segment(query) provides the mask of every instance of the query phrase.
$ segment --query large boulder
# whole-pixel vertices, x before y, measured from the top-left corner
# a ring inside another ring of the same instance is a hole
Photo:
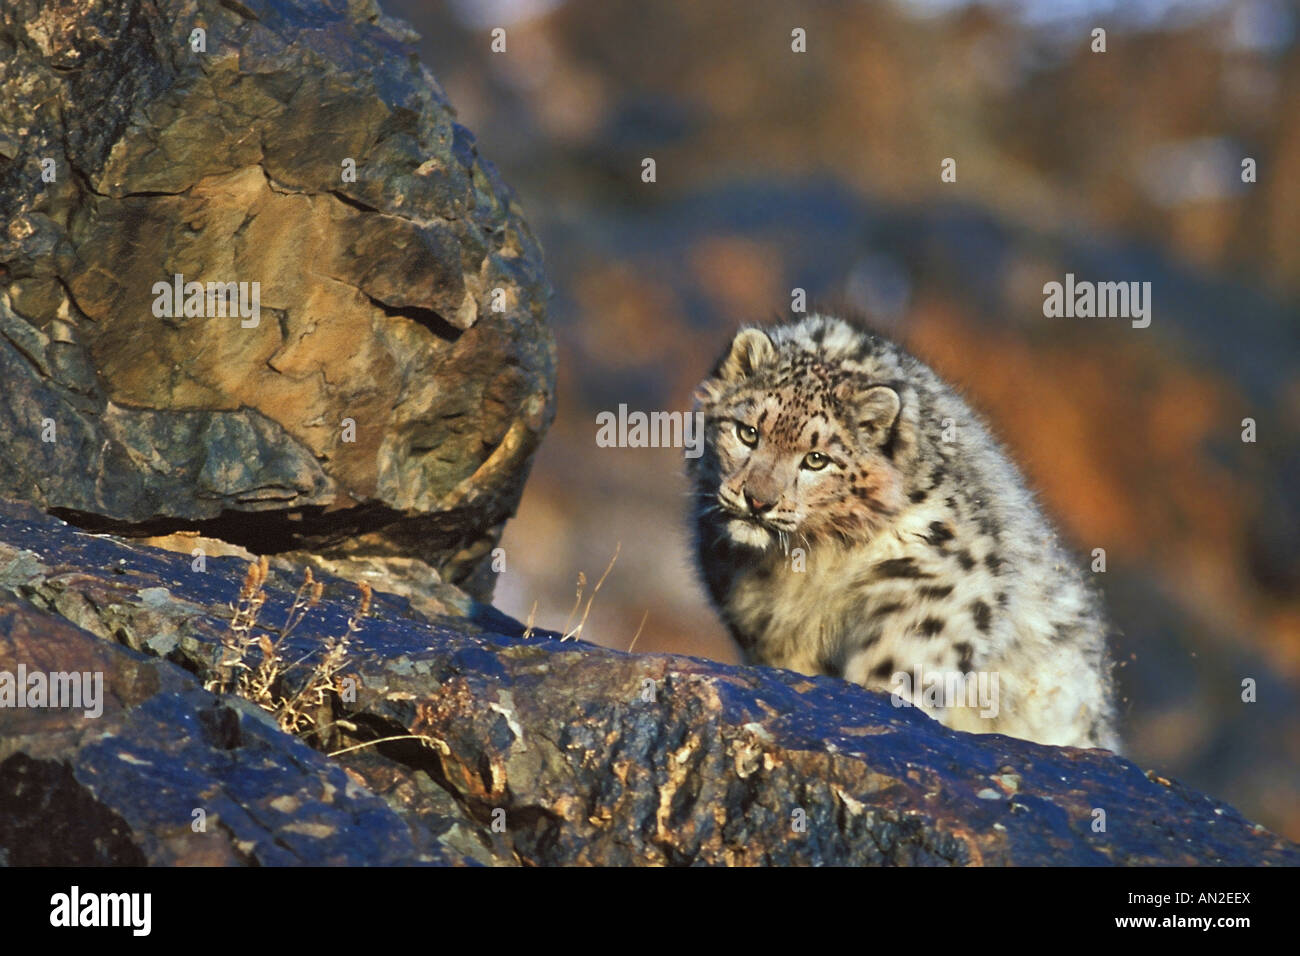
[[[18,0],[0,8],[0,432],[0,494],[32,501],[84,526],[158,536],[186,528],[263,552],[301,552],[330,567],[392,561],[390,578],[453,583],[486,600],[493,582],[483,563],[517,504],[534,449],[553,415],[555,345],[543,318],[547,289],[539,250],[513,198],[411,50],[412,33],[366,0],[182,0],[161,6],[118,0],[65,4]]]
[[[1300,848],[1246,820],[1234,809],[1106,752],[1048,747],[1001,736],[962,734],[854,684],[771,669],[734,667],[686,657],[626,654],[523,629],[501,615],[426,620],[403,599],[378,593],[363,616],[354,585],[327,577],[319,601],[283,639],[282,657],[308,662],[280,690],[290,696],[335,637],[352,635],[342,673],[353,681],[354,695],[334,695],[312,725],[291,735],[274,726],[272,712],[232,694],[209,693],[249,581],[266,598],[253,636],[278,640],[305,573],[282,558],[270,561],[264,580],[237,557],[206,561],[79,531],[24,504],[0,504],[0,673],[103,670],[106,704],[98,718],[76,709],[0,709],[0,851],[13,862],[400,862],[516,864],[1300,864]],[[203,810],[207,830],[194,832],[195,810]],[[68,833],[68,839],[33,839],[41,833]]]

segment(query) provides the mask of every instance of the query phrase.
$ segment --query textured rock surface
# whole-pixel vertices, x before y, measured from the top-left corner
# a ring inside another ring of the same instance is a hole
[[[352,780],[326,756],[284,735],[266,715],[238,700],[220,701],[201,689],[192,675],[169,663],[96,638],[31,607],[6,603],[0,610],[0,669],[14,673],[21,662],[29,670],[103,672],[106,693],[103,716],[88,720],[80,710],[6,710],[0,720],[0,861],[19,866],[58,863],[74,865],[267,865],[373,863],[462,862],[460,857],[420,839],[384,801]]]
[[[25,505],[0,502],[0,669],[104,666],[113,697],[99,721],[57,711],[0,711],[0,818],[0,851],[33,862],[64,861],[68,854],[51,841],[23,844],[36,819],[83,834],[66,845],[93,859],[222,862],[323,860],[524,863],[1144,864],[1149,863],[1299,864],[1300,850],[1222,804],[1103,752],[1050,748],[1008,738],[960,734],[853,685],[768,669],[729,667],[686,657],[624,654],[539,634],[526,639],[508,618],[417,620],[404,600],[379,594],[357,637],[348,671],[360,678],[356,703],[334,703],[348,727],[329,745],[336,749],[383,737],[418,735],[340,754],[343,768],[266,724],[250,705],[197,690],[194,675],[207,676],[247,564],[238,558],[211,559],[200,572],[183,556],[76,530]],[[345,629],[355,589],[336,578],[287,643],[304,655]],[[279,559],[273,565],[263,623],[282,622],[301,573]],[[195,806],[224,821],[204,839],[188,830]],[[1105,810],[1106,831],[1092,830],[1095,809]]]
[[[413,57],[408,29],[363,0],[185,0],[160,7],[121,0],[18,1],[0,9],[0,422],[0,492],[53,509],[85,526],[157,534],[189,527],[265,552],[310,551],[327,560],[397,557],[419,561],[481,598],[492,585],[481,564],[516,505],[533,451],[553,413],[554,344],[543,319],[546,288],[539,249],[508,190],[459,124],[437,82]],[[187,282],[260,283],[260,321],[253,327],[231,316],[155,317],[155,285],[178,274]],[[194,50],[195,29],[202,28],[205,50]]]

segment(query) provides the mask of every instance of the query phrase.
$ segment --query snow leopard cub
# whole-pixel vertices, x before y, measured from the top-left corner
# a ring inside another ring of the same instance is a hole
[[[1047,744],[1118,749],[1106,623],[1099,599],[1063,547],[1015,468],[968,405],[928,367],[890,341],[833,317],[813,315],[790,325],[742,329],[694,396],[706,424],[704,453],[690,461],[697,557],[708,591],[748,662],[844,678],[867,687],[895,692],[954,729],[1007,734]],[[991,707],[975,691],[980,676],[996,690]]]

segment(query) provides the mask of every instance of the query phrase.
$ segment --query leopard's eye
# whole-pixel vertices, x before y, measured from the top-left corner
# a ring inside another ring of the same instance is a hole
[[[816,451],[806,454],[800,466],[806,469],[815,471],[824,469],[830,462],[829,456]]]
[[[737,422],[736,429],[736,434],[740,441],[746,445],[752,447],[756,446],[758,442],[758,433],[756,428],[752,426]]]

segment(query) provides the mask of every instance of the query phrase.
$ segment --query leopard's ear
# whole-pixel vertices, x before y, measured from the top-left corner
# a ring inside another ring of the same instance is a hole
[[[902,412],[902,400],[897,390],[887,385],[869,385],[860,381],[846,381],[834,387],[833,396],[843,404],[845,411],[861,434],[873,445],[882,446],[889,442]]]
[[[727,353],[718,363],[714,370],[712,377],[728,383],[738,382],[753,375],[762,368],[775,364],[777,357],[776,349],[768,335],[760,329],[754,328],[742,329],[734,338]]]
[[[855,408],[859,427],[874,432],[879,444],[889,435],[902,410],[902,401],[898,392],[886,385],[878,385],[870,388],[858,397]]]

